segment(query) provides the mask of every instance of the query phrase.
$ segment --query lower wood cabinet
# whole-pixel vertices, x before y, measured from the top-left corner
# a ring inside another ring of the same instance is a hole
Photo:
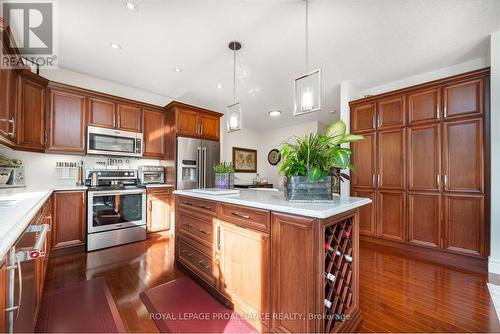
[[[147,192],[147,233],[169,230],[170,229],[175,218],[174,213],[172,197],[172,192],[170,188],[160,189],[148,189]]]
[[[53,199],[53,219],[52,242],[53,249],[57,249],[75,246],[83,246],[86,242],[86,227],[86,191],[63,191],[61,192],[55,192]]]
[[[385,239],[399,241],[404,241],[405,239],[406,212],[405,207],[406,200],[404,191],[385,191],[379,190],[377,198],[378,232],[378,237]]]
[[[364,206],[359,209],[360,234],[371,236],[376,236],[377,232],[376,217],[376,209],[377,205],[376,192],[374,189],[353,189],[353,196],[359,197],[370,198],[372,201],[372,203]]]
[[[5,333],[7,332],[6,323],[6,312],[3,311],[7,308],[7,292],[8,294],[7,287],[7,274],[6,267],[7,266],[3,265],[0,268],[0,332]]]
[[[441,222],[442,203],[441,202],[441,194],[436,192],[432,193],[408,193],[408,212],[409,242],[413,244],[426,246],[435,248],[442,247]]]

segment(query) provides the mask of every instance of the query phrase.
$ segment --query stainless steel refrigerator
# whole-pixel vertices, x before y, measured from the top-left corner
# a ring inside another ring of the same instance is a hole
[[[215,141],[195,139],[184,137],[177,137],[177,178],[176,176],[177,189],[213,188],[215,183],[215,174],[213,168],[219,161],[220,157],[220,143]]]

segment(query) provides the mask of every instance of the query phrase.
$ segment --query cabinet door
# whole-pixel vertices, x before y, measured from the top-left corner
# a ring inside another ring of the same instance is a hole
[[[170,194],[158,195],[153,194],[151,195],[148,194],[148,201],[147,224],[147,233],[156,232],[170,229],[171,225],[172,207]]]
[[[180,135],[197,137],[199,136],[198,125],[198,117],[199,117],[198,113],[193,111],[181,108],[177,108],[177,133]]]
[[[20,77],[18,84],[17,117],[16,120],[17,134],[16,132],[17,145],[29,150],[40,151],[45,150],[45,103],[46,85],[24,77]]]
[[[446,119],[451,118],[472,115],[483,114],[483,88],[484,84],[483,79],[476,79],[474,80],[468,81],[446,86],[443,88],[444,104],[444,116]]]
[[[409,242],[414,244],[432,247],[440,247],[441,243],[441,204],[441,197],[440,193],[408,193],[409,231]]]
[[[484,177],[483,152],[484,148],[483,137],[483,118],[450,122],[445,122],[443,126],[443,170],[445,191],[451,191],[475,193],[482,193],[484,186]]]
[[[8,303],[7,302],[7,297],[8,293],[7,288],[8,287],[7,282],[7,272],[5,266],[6,265],[2,265],[0,269],[0,310],[2,310],[0,313],[0,332],[5,333],[7,332],[6,323],[6,317],[7,313],[4,311],[7,307]]]
[[[376,162],[376,136],[375,132],[364,134],[365,140],[351,144],[353,153],[352,154],[351,161],[355,168],[355,169],[351,174],[351,183],[352,187],[361,188],[375,188]]]
[[[212,140],[219,140],[219,134],[220,128],[219,121],[219,117],[209,115],[201,114],[200,117],[200,133],[202,137],[202,138]]]
[[[115,128],[116,124],[116,104],[112,101],[102,99],[94,98],[89,98],[89,125],[102,127],[109,128]]]
[[[353,189],[353,196],[360,197],[369,198],[372,200],[372,204],[362,206],[359,210],[359,230],[360,234],[370,236],[376,236],[376,200],[375,191],[373,190]]]
[[[444,195],[444,217],[445,239],[444,248],[450,250],[463,253],[486,256],[484,244],[484,196]]]
[[[429,124],[431,125],[415,126],[408,128],[408,189],[413,190],[440,191],[440,176],[440,167],[441,147],[440,128],[440,124]]]
[[[405,101],[404,96],[399,96],[382,100],[377,103],[377,127],[381,129],[390,127],[403,126],[405,125]]]
[[[48,150],[76,153],[85,153],[85,125],[86,127],[85,97],[83,96],[67,92],[55,90],[50,90],[50,109],[49,120],[50,124]]]
[[[351,109],[352,128],[352,132],[354,133],[367,131],[371,131],[375,130],[375,105],[376,104],[372,103],[356,106]]]
[[[254,316],[257,321],[250,321],[258,330],[262,330],[260,327],[259,315],[269,313],[270,293],[270,239],[268,234],[262,233],[248,229],[241,228],[233,224],[220,222],[220,267],[218,289],[230,300],[235,304],[236,311],[241,314],[246,314]]]
[[[377,199],[378,208],[377,212],[378,216],[378,236],[384,239],[399,241],[405,241],[405,227],[406,223],[405,204],[405,193],[401,191],[384,191],[380,190]]]
[[[9,142],[13,144],[15,140],[15,110],[17,79],[17,75],[14,70],[2,69],[0,72],[0,135]]]
[[[424,91],[420,91],[408,94],[408,114],[409,124],[415,124],[424,122],[428,122],[437,121],[440,117],[440,91],[439,88],[437,88]]]
[[[118,104],[117,110],[118,110],[117,124],[117,128],[121,130],[138,132],[142,132],[142,110],[140,107],[132,105]]]
[[[54,193],[53,226],[52,237],[53,249],[77,246],[85,244],[85,232],[86,218],[85,210],[86,192],[73,191],[71,192],[58,192]]]
[[[158,111],[144,109],[144,157],[149,157],[154,158],[163,159],[165,155],[165,142],[166,120],[166,116],[164,111]]]
[[[377,184],[378,188],[391,189],[405,189],[405,164],[406,160],[405,133],[405,129],[388,130],[385,130],[378,132],[378,173]]]

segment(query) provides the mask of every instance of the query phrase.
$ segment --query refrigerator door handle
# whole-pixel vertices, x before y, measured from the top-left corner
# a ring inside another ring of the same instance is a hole
[[[203,188],[207,187],[206,186],[207,180],[207,149],[208,148],[204,147],[202,149],[203,171]]]
[[[202,161],[201,154],[202,156],[201,147],[197,147],[197,183],[197,188],[203,188],[202,183]]]

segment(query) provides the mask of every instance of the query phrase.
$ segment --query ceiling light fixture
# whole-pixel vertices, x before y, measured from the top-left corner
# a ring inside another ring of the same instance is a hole
[[[117,50],[122,49],[122,46],[119,44],[115,42],[111,42],[110,45],[110,47]]]
[[[271,110],[268,112],[269,116],[275,117],[280,116],[282,112],[280,111],[282,110],[277,110],[277,109],[275,110]]]
[[[131,11],[137,11],[138,9],[138,4],[133,1],[130,0],[126,1],[124,5],[125,5],[125,7]]]
[[[240,50],[242,46],[240,42],[231,41],[228,46],[233,52],[233,103],[227,106],[227,111],[226,115],[227,119],[227,131],[231,132],[243,129],[242,128],[242,111],[240,102],[236,102],[236,51]]]
[[[182,69],[180,68],[174,68],[173,70],[178,73],[182,72]]]
[[[217,88],[219,89],[223,88],[223,86],[220,82],[218,85],[217,83]]]
[[[321,68],[313,71],[309,71],[309,38],[308,34],[309,26],[309,0],[305,0],[305,72],[307,73],[299,77],[294,80],[294,116],[305,114],[312,112],[321,110]]]

